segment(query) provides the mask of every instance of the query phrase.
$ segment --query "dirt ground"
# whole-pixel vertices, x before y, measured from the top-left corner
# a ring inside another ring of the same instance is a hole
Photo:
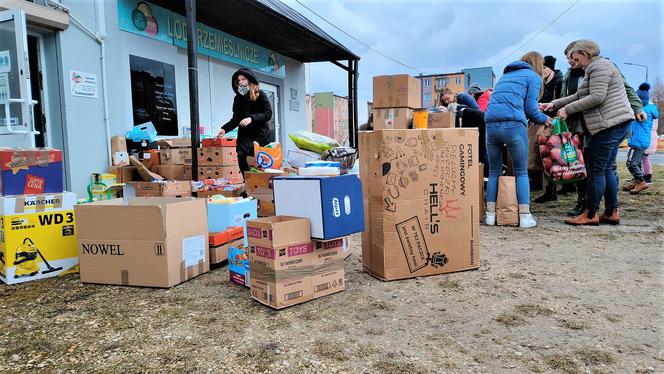
[[[169,290],[79,284],[77,275],[14,286],[0,286],[0,372],[88,373],[97,372],[130,373],[134,372],[333,373],[448,373],[471,372],[493,373],[550,372],[583,373],[631,373],[664,372],[663,221],[664,167],[659,166],[654,173],[661,178],[643,195],[621,194],[623,225],[573,228],[564,225],[561,218],[574,201],[571,195],[546,206],[532,206],[541,226],[531,230],[482,226],[481,269],[474,271],[394,282],[381,282],[362,272],[359,242],[354,255],[347,262],[347,291],[284,310],[274,311],[252,300],[247,291],[229,283],[226,266]]]

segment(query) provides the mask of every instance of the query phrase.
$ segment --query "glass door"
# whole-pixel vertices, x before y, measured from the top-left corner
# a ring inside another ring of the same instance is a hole
[[[34,145],[34,123],[32,107],[38,102],[32,100],[30,85],[30,75],[25,14],[22,10],[14,9],[0,12],[0,146],[25,147]]]
[[[278,90],[276,86],[260,82],[260,87],[267,95],[269,100],[272,107],[272,117],[268,123],[270,130],[271,135],[270,139],[272,142],[276,141],[277,143],[281,141],[279,118],[278,114],[279,112],[279,107]]]

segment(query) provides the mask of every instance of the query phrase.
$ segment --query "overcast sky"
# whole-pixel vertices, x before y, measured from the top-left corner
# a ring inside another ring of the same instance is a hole
[[[428,74],[459,71],[464,68],[492,66],[497,77],[501,76],[503,68],[529,50],[535,50],[545,55],[550,54],[559,59],[555,67],[565,72],[568,67],[563,54],[564,47],[571,41],[582,38],[593,39],[599,43],[603,55],[609,57],[618,64],[630,83],[635,87],[645,80],[645,68],[624,65],[623,61],[637,63],[649,66],[649,80],[654,83],[656,76],[664,81],[664,17],[664,0],[604,1],[582,0],[547,29],[515,53],[505,57],[530,38],[577,0],[546,1],[449,1],[385,0],[379,1],[357,0],[299,0],[304,4],[340,28],[375,49]],[[365,122],[367,117],[366,102],[372,100],[372,77],[376,75],[403,73],[414,75],[418,73],[381,56],[333,28],[294,0],[282,0],[316,24],[360,57],[359,68],[359,123]],[[309,92],[333,91],[342,96],[347,95],[347,72],[329,63],[311,63]]]

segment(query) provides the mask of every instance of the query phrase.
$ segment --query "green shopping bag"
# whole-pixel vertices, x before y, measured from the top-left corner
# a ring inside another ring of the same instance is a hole
[[[581,142],[579,136],[570,132],[566,122],[558,118],[553,119],[551,135],[547,136],[540,136],[538,140],[539,146],[539,150],[543,165],[545,175],[556,183],[573,183],[586,177],[586,170],[582,150]]]

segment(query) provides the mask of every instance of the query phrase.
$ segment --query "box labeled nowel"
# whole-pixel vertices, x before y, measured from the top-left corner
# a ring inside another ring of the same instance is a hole
[[[364,231],[364,213],[362,191],[362,185],[357,175],[344,175],[333,177],[275,177],[274,182],[275,208],[277,215],[283,215],[308,218],[311,222],[311,237],[320,240],[327,240],[337,238]]]
[[[77,216],[78,244],[81,281],[85,283],[95,283],[168,288],[209,271],[209,258],[206,204],[205,200],[169,198],[134,198],[129,200],[117,199],[79,205],[74,208]]]
[[[75,216],[73,209],[76,202],[76,195],[70,192],[55,194],[0,197],[0,280],[7,284],[14,284],[57,276],[63,274],[77,271],[78,257],[76,246]]]
[[[367,228],[362,237],[362,259],[365,270],[375,276],[385,280],[402,279],[474,269],[480,266],[479,194],[478,129],[459,129],[383,130],[360,133],[360,170],[365,196]]]
[[[280,247],[284,247],[293,244],[297,244],[310,242],[310,224],[308,219],[296,217],[282,216],[276,216],[272,217],[267,217],[251,220],[246,222],[247,231],[247,235],[250,245],[256,245],[275,248]]]

